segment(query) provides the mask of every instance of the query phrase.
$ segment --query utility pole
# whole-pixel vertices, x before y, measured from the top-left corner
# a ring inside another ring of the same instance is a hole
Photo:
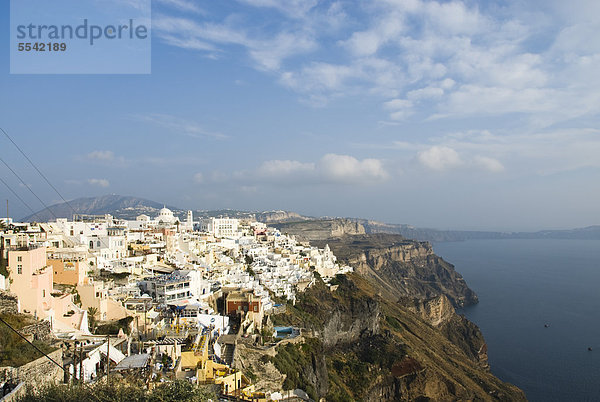
[[[109,354],[110,352],[110,337],[111,336],[107,335],[107,351],[106,370],[106,375],[107,387],[109,384],[109,380],[110,362]]]
[[[79,363],[80,383],[82,384],[84,383],[83,368],[83,342],[80,342],[80,358]]]
[[[73,384],[74,386],[77,382],[77,364],[78,366],[77,359],[77,355],[78,341],[75,341],[74,345],[73,358]]]

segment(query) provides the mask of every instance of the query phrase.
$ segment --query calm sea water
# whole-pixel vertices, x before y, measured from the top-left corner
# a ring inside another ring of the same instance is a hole
[[[435,252],[454,265],[479,297],[480,304],[460,311],[480,327],[486,339],[491,370],[497,377],[521,387],[530,401],[600,401],[600,240],[539,240],[475,240],[462,242],[433,244]]]

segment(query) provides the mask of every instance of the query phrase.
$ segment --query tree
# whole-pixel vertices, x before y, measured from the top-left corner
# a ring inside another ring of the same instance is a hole
[[[88,324],[91,331],[94,332],[97,320],[96,317],[97,316],[99,312],[97,308],[93,307],[89,307],[87,311],[88,315]]]

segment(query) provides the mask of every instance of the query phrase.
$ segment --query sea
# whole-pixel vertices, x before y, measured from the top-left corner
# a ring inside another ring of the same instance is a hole
[[[479,297],[479,304],[458,311],[479,326],[488,344],[488,355],[492,373],[501,379],[516,385],[523,390],[530,401],[600,401],[600,240],[508,239],[504,240],[471,240],[459,242],[434,243],[434,251],[453,265]]]

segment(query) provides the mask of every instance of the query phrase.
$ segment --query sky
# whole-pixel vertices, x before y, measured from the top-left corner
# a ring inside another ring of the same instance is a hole
[[[443,229],[532,230],[582,227],[600,223],[600,7],[598,0],[431,1],[417,0],[327,1],[309,0],[153,0],[152,5],[152,74],[45,75],[9,74],[9,1],[0,2],[0,124],[66,199],[107,194],[133,195],[189,209],[290,210],[313,216],[348,216]],[[47,205],[61,200],[5,137],[0,138],[0,155]],[[0,165],[0,177],[35,211],[44,207],[4,165]],[[15,217],[27,216],[30,211],[0,182],[0,198],[8,199]]]

